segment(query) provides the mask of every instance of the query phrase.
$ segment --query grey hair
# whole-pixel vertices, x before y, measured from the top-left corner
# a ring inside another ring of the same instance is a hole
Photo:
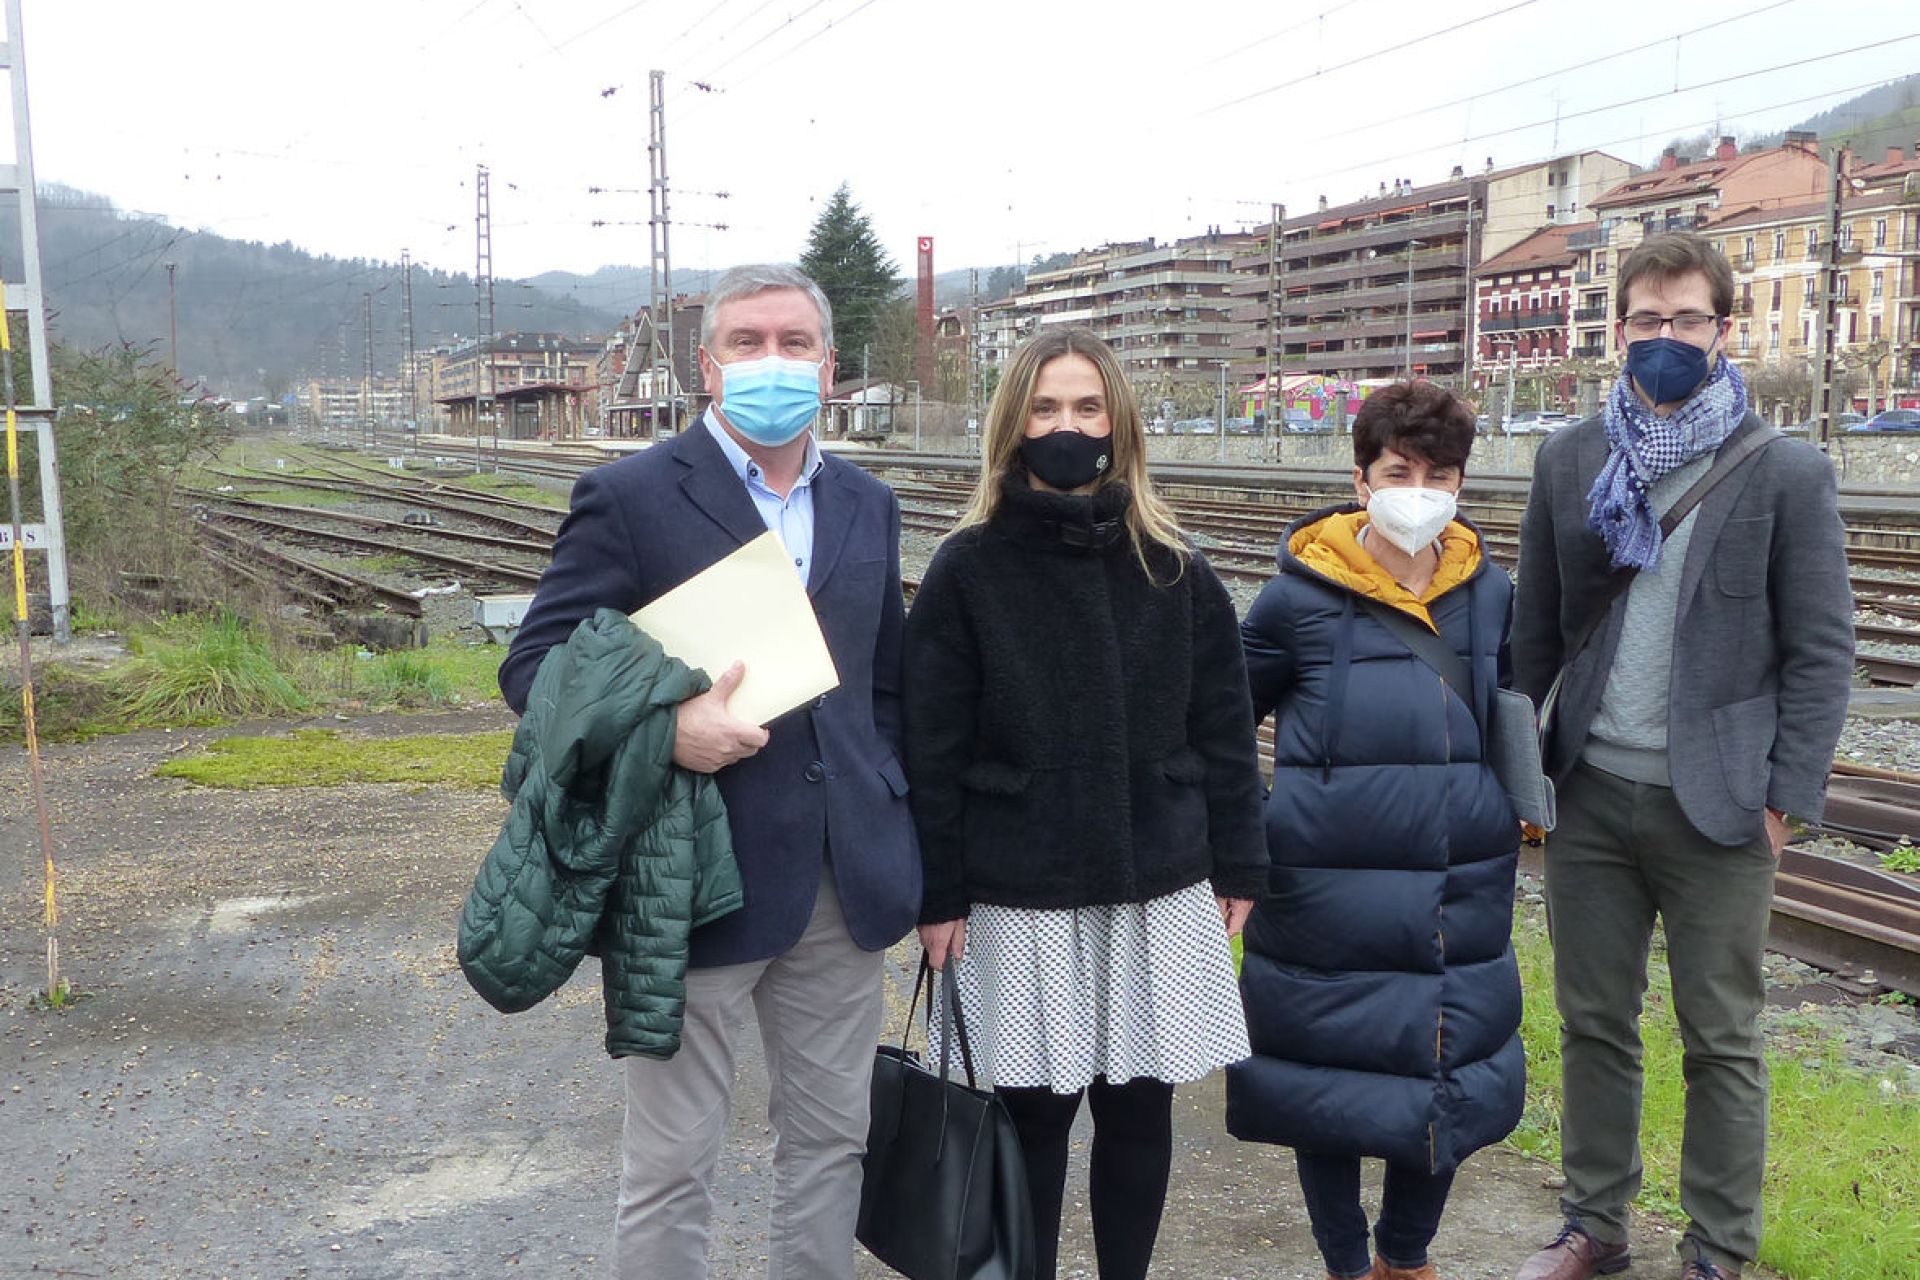
[[[831,304],[817,283],[798,269],[782,264],[750,264],[729,268],[709,290],[706,296],[701,321],[701,345],[711,349],[716,314],[724,304],[771,290],[794,289],[805,293],[814,304],[821,318],[823,345],[826,350],[833,350],[833,325]]]

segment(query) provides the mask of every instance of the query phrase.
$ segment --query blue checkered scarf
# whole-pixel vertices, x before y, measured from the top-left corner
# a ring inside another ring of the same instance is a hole
[[[1589,492],[1588,525],[1605,541],[1615,569],[1629,566],[1652,572],[1659,567],[1663,538],[1648,486],[1685,463],[1718,448],[1746,416],[1748,393],[1738,369],[1722,355],[1704,386],[1670,415],[1658,417],[1634,390],[1629,373],[1622,372],[1612,388],[1603,414],[1609,454]]]

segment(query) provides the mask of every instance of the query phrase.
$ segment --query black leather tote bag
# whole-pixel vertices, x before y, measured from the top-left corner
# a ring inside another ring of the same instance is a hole
[[[936,1074],[902,1043],[879,1045],[872,1078],[870,1124],[856,1237],[875,1257],[911,1280],[1034,1280],[1035,1266],[1032,1213],[1018,1141],[1009,1112],[992,1092],[977,1088],[970,1047],[951,981],[935,981],[924,953],[908,1014],[908,1029],[923,986],[927,991],[929,1022],[934,1004],[940,1004],[943,1028],[941,1061]],[[952,1047],[960,1046],[967,1084],[949,1078]]]

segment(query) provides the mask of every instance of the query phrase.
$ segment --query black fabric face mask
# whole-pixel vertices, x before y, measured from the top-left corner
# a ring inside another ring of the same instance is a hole
[[[1088,485],[1109,469],[1111,462],[1111,437],[1091,437],[1076,431],[1061,429],[1040,436],[1023,438],[1021,446],[1021,455],[1030,473],[1055,489],[1070,491]]]

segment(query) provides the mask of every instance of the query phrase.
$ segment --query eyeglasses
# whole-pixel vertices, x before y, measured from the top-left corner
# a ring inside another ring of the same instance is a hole
[[[1719,317],[1710,314],[1687,312],[1668,317],[1648,312],[1636,312],[1625,316],[1624,325],[1627,332],[1638,337],[1652,337],[1658,335],[1664,327],[1670,323],[1676,335],[1693,338],[1707,335],[1719,324]]]

